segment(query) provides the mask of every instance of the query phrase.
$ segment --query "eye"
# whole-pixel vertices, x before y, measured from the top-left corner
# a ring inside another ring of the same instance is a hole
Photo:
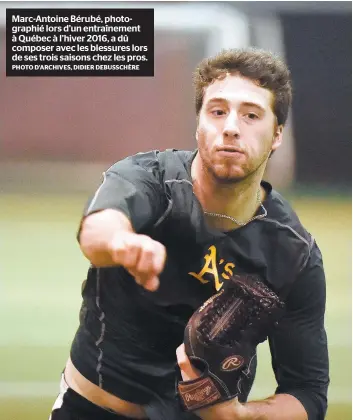
[[[214,116],[220,116],[225,115],[225,111],[224,111],[221,109],[215,109],[211,111],[211,114]]]
[[[258,115],[252,112],[249,113],[248,114],[247,112],[246,117],[251,120],[255,120],[259,119]]]

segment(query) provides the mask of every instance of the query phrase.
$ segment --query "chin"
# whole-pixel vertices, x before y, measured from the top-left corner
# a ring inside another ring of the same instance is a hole
[[[235,169],[225,168],[216,168],[213,172],[214,176],[217,180],[217,181],[221,183],[226,184],[236,183],[241,181],[247,177],[247,175],[243,170],[239,168]]]

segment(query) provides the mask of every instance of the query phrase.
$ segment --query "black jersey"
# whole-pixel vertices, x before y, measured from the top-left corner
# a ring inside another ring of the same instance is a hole
[[[193,312],[209,297],[226,285],[233,273],[255,273],[286,301],[286,315],[278,322],[268,339],[272,356],[272,364],[278,385],[276,392],[294,395],[306,409],[310,420],[324,419],[327,405],[328,369],[327,341],[324,326],[325,298],[325,279],[321,254],[314,239],[304,228],[288,203],[266,182],[261,183],[268,193],[263,205],[267,212],[263,217],[233,231],[223,232],[209,228],[206,223],[201,205],[193,192],[190,169],[196,152],[169,150],[136,154],[116,163],[104,175],[103,182],[85,210],[84,216],[108,208],[120,210],[128,216],[136,232],[146,234],[164,244],[167,250],[166,265],[160,277],[160,288],[152,293],[138,285],[123,267],[90,268],[84,288],[80,324],[71,349],[71,358],[77,369],[92,382],[123,399],[148,406],[169,400],[171,405],[175,389],[176,348],[182,343],[185,325]],[[246,401],[252,381],[242,390],[240,400]],[[255,357],[250,367],[252,379],[255,375],[256,361]],[[185,418],[180,414],[168,414],[168,419]]]

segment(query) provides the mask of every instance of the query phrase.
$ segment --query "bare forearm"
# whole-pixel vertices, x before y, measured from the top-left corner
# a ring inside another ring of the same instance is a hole
[[[111,253],[110,245],[115,235],[120,232],[133,232],[132,226],[128,218],[121,212],[111,209],[108,209],[92,214],[86,217],[82,224],[80,235],[80,246],[83,253],[91,262],[94,266],[105,266],[114,265]]]
[[[279,394],[261,401],[253,401],[245,404],[245,408],[247,409],[247,417],[243,420],[308,420],[306,411],[301,403],[293,396],[286,394]]]
[[[159,279],[158,277],[163,270],[166,258],[166,251],[164,245],[148,236],[134,232],[132,225],[128,218],[123,213],[113,210],[108,209],[90,215],[83,221],[79,239],[82,252],[91,262],[94,266],[99,267],[119,266],[127,270],[139,285],[150,291],[155,291],[159,286]]]
[[[204,420],[308,420],[306,411],[300,402],[293,396],[286,394],[279,394],[260,401],[253,401],[245,404],[241,404],[236,401],[233,404],[229,402],[221,404],[201,410],[198,413],[199,417]]]

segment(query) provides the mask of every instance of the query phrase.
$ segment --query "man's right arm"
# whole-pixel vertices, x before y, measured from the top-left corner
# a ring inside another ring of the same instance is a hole
[[[113,247],[114,237],[118,234],[122,236],[126,235],[128,233],[134,233],[130,220],[122,212],[112,209],[107,209],[88,215],[82,222],[79,242],[81,250],[94,266],[100,267],[116,265],[114,258]]]
[[[135,278],[136,282],[149,290],[156,290],[159,284],[158,277],[164,266],[166,256],[165,247],[160,243],[145,235],[138,234],[134,232],[130,221],[123,213],[112,209],[107,209],[90,215],[83,221],[81,230],[80,241],[80,246],[83,253],[91,262],[94,265],[98,267],[121,265]]]
[[[166,255],[164,246],[160,243],[145,235],[138,233],[142,229],[153,225],[164,210],[163,195],[160,185],[155,181],[150,173],[135,165],[129,165],[119,162],[104,174],[104,180],[86,209],[80,227],[78,238],[82,252],[94,266],[103,267],[121,265],[133,276],[138,283],[150,290],[154,290],[159,286],[158,277],[164,266]]]

